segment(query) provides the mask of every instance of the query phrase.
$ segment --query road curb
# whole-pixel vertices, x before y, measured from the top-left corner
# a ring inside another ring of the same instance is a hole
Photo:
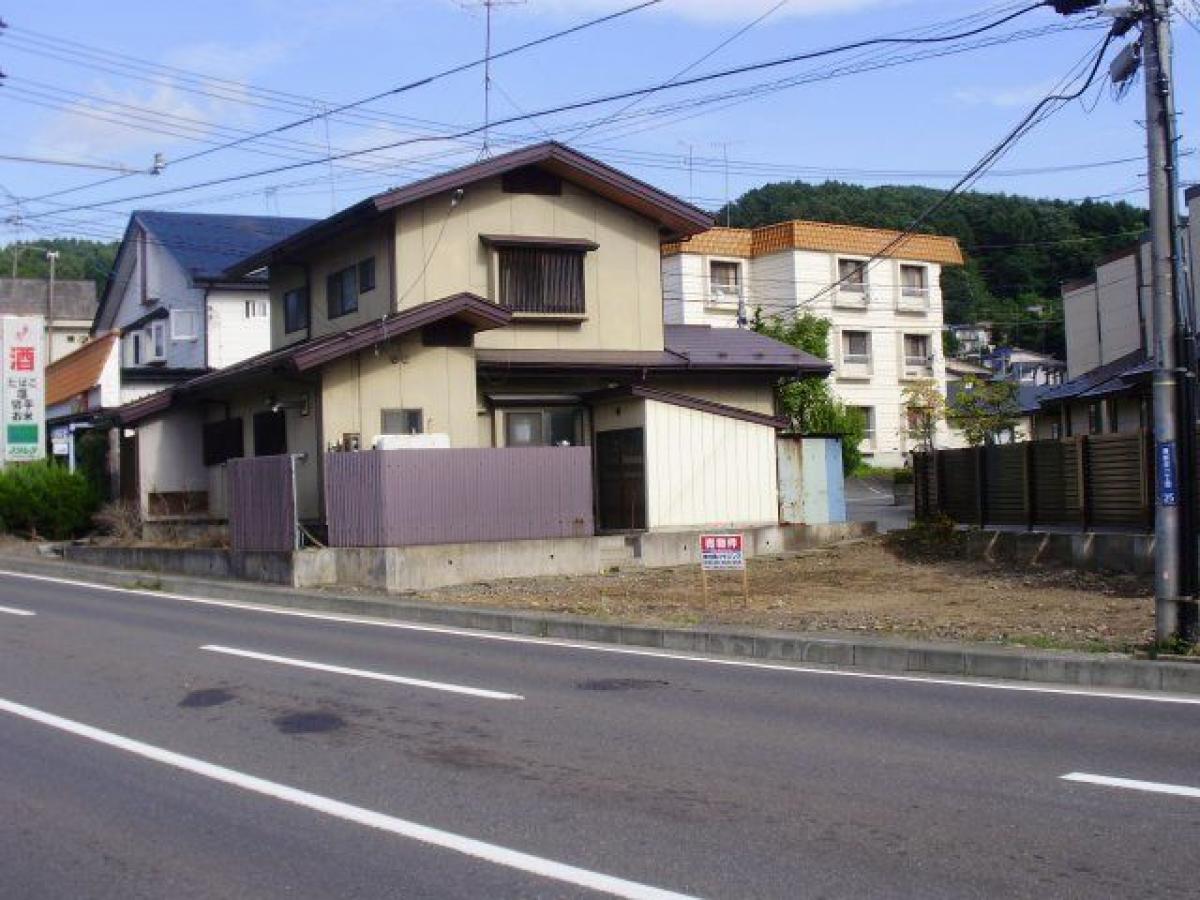
[[[816,665],[873,672],[1022,681],[1062,685],[1200,694],[1200,664],[1133,659],[1127,656],[1044,651],[981,645],[922,642],[723,627],[681,628],[619,624],[576,616],[437,604],[377,595],[338,594],[227,580],[206,579],[100,567],[38,559],[0,556],[0,570],[64,578],[98,585],[293,608],[452,627],[763,661]]]

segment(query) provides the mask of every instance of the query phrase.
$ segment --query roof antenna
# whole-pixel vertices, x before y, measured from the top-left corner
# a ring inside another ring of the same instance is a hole
[[[492,10],[497,7],[523,5],[527,0],[479,0],[473,3],[459,3],[465,9],[484,8],[485,14],[484,90],[484,123],[482,131],[482,144],[480,154],[481,159],[490,156],[489,134],[490,120],[490,110],[492,39]]]

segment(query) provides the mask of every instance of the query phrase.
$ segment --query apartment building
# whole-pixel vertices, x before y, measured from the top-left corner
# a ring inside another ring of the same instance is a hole
[[[895,244],[899,232],[808,221],[791,221],[752,229],[714,228],[686,240],[663,245],[664,317],[668,324],[735,328],[758,312],[766,318],[810,311],[831,321],[829,348],[834,393],[843,403],[860,410],[868,426],[862,452],[872,465],[900,466],[914,446],[908,434],[904,389],[914,382],[931,379],[945,396],[946,370],[942,346],[943,308],[940,281],[941,267],[964,263],[955,238],[914,234]],[[952,432],[943,424],[937,439],[942,447],[956,442]]]

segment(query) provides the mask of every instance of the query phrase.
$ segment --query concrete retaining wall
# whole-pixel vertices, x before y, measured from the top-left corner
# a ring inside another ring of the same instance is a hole
[[[1036,532],[970,531],[967,540],[968,553],[973,557],[1008,561],[1021,565],[1058,564],[1094,571],[1111,571],[1153,575],[1155,540],[1153,534],[1123,533],[1060,533]]]
[[[665,567],[698,563],[698,532],[617,536],[435,545],[397,548],[323,548],[292,553],[269,551],[238,552],[221,549],[143,548],[68,546],[64,555],[69,562],[158,573],[252,581],[296,587],[354,586],[396,594],[499,579],[545,576],[596,575],[615,567]],[[812,526],[770,526],[745,530],[748,557],[796,551],[874,533],[871,523],[838,523]]]

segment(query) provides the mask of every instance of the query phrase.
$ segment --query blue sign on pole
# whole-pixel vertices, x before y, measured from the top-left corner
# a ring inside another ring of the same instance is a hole
[[[1157,446],[1156,463],[1159,498],[1159,505],[1164,506],[1175,506],[1178,502],[1178,488],[1176,458],[1176,445],[1174,441],[1159,442]]]

